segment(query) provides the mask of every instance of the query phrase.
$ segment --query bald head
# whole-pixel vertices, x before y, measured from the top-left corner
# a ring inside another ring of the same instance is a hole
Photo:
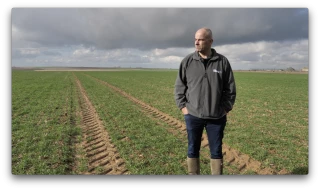
[[[211,29],[207,28],[203,28],[199,29],[196,33],[201,33],[208,39],[212,39],[212,33]]]

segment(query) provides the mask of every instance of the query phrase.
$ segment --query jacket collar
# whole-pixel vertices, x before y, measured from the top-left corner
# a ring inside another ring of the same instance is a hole
[[[211,48],[212,56],[210,60],[214,60],[218,59],[218,55],[216,51],[214,50],[216,49]],[[197,60],[201,60],[199,59],[201,58],[198,52],[196,50],[193,55],[193,59]]]

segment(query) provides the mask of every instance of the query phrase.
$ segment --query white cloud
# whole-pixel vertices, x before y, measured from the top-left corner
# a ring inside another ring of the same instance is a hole
[[[37,48],[24,48],[20,49],[21,54],[24,55],[36,55],[40,54],[40,50]]]
[[[180,63],[183,58],[184,57],[174,56],[167,56],[165,57],[156,59],[155,63],[156,62],[171,63]]]

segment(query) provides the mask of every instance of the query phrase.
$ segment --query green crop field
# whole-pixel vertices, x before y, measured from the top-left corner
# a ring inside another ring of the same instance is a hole
[[[182,123],[184,122],[183,116],[176,107],[173,93],[177,70],[158,71],[146,70],[122,71],[50,71],[42,72],[13,70],[12,75],[12,173],[17,175],[22,174],[83,174],[116,172],[115,166],[119,159],[124,160],[119,165],[126,168],[126,172],[130,174],[187,174],[186,163],[187,140],[184,131],[167,122],[165,117],[157,117],[155,113],[142,106],[144,104]],[[259,164],[260,169],[271,168],[277,174],[308,174],[308,74],[234,72],[237,89],[237,97],[234,109],[228,115],[228,121],[225,131],[224,143],[241,154],[246,155]],[[103,146],[89,142],[94,140],[95,136],[86,135],[87,130],[95,131],[99,129],[84,128],[86,116],[84,112],[89,104],[93,106],[96,120],[108,134],[112,148],[117,156],[110,153],[103,156],[90,152],[89,146],[98,148]],[[248,166],[244,171],[236,162],[225,162],[224,174],[228,175],[237,174],[258,174],[253,167]],[[208,149],[203,147],[201,161],[201,174],[210,174],[209,161],[207,155]],[[103,157],[112,159],[97,166],[96,162]],[[143,102],[139,104],[133,101],[133,98]],[[113,169],[107,167],[108,163],[113,165]]]

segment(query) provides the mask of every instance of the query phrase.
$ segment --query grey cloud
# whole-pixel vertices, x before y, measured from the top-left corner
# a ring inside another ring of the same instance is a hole
[[[117,63],[141,63],[150,62],[150,58],[145,56],[141,55],[135,51],[125,49],[123,50],[113,50],[105,55],[104,54],[104,58],[106,62]]]
[[[150,61],[150,59],[139,56],[130,56],[132,57],[128,57],[112,58],[107,61],[114,63],[149,63]]]
[[[31,58],[35,58],[39,56],[61,56],[61,53],[54,51],[41,51],[40,49],[36,48],[18,48],[20,49],[13,48],[12,50],[12,54],[11,54],[13,59]]]
[[[138,48],[142,50],[147,50],[156,48],[183,47],[193,47],[194,34],[198,28],[205,27],[210,27],[213,31],[215,45],[261,41],[278,41],[302,39],[308,39],[308,9],[284,9],[280,8],[274,9],[260,8],[262,9],[250,8],[241,9],[237,8],[135,8],[98,8],[94,9],[90,8],[75,9],[65,8],[14,8],[12,11],[12,24],[14,29],[12,33],[12,46],[17,47],[21,46],[20,41],[32,43],[41,46],[62,46],[83,45],[87,47],[93,46],[102,49],[133,48]],[[17,36],[20,40],[16,40]]]
[[[256,62],[260,60],[260,56],[257,54],[255,54],[247,53],[246,56],[241,57],[244,58],[241,60],[245,61]]]
[[[35,58],[39,56],[40,55],[40,51],[37,49],[31,48],[27,48],[25,49],[12,49],[11,55],[13,59],[31,58]]]
[[[43,51],[42,54],[49,56],[60,56],[61,54],[61,53],[53,51]]]
[[[88,29],[86,23],[90,21],[86,18],[81,18],[81,14],[80,14],[78,9],[56,8],[17,8],[12,10],[12,24],[19,33],[20,40],[24,40],[37,43],[41,45],[48,46],[54,46],[77,45],[82,43],[86,44],[90,44],[91,42],[88,32]],[[13,36],[14,39],[14,33]]]

